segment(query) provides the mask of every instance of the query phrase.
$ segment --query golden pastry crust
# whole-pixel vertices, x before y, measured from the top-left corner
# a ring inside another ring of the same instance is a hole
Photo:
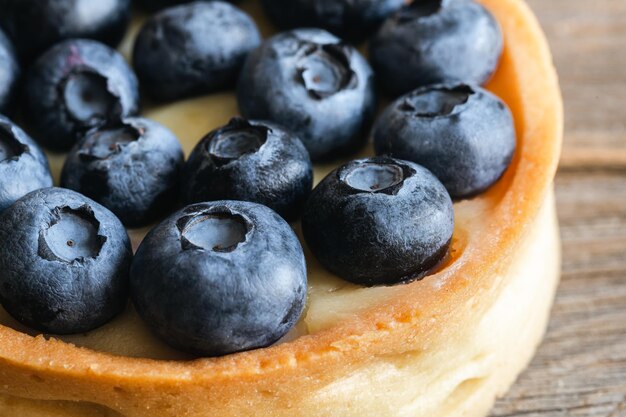
[[[164,361],[122,357],[81,348],[53,339],[34,337],[0,325],[0,393],[26,398],[90,402],[103,405],[128,417],[203,416],[243,416],[252,413],[268,416],[374,415],[362,408],[373,405],[364,398],[395,397],[382,386],[365,384],[361,396],[352,397],[360,375],[392,375],[395,366],[398,378],[403,378],[403,364],[407,358],[433,355],[432,361],[421,362],[421,368],[405,368],[436,377],[449,349],[457,356],[463,352],[463,343],[454,350],[454,340],[461,340],[494,305],[512,284],[511,268],[540,218],[541,208],[549,195],[559,156],[562,133],[562,106],[558,84],[546,41],[534,16],[522,0],[481,0],[501,22],[505,36],[505,50],[501,65],[489,88],[509,104],[515,117],[518,135],[518,150],[512,166],[499,183],[481,197],[480,218],[456,232],[457,249],[444,269],[422,281],[394,288],[392,295],[373,307],[346,318],[334,326],[277,346],[220,358],[189,361]],[[426,408],[409,409],[407,405],[379,400],[375,415],[422,415]],[[508,384],[502,383],[502,387],[477,396],[475,404],[489,404]],[[539,336],[523,341],[522,357],[528,358]],[[510,362],[506,380],[513,379],[522,365]],[[425,387],[406,386],[407,393],[430,395]],[[549,288],[537,287],[538,295],[547,296],[546,307],[550,302],[552,284]],[[545,251],[555,259],[557,252],[549,246]],[[389,366],[390,374],[381,371],[381,366]],[[555,274],[545,280],[555,282]]]
[[[485,415],[496,396],[505,392],[522,368],[526,366],[543,334],[559,275],[559,244],[553,198],[551,194],[543,208],[503,276],[507,283],[493,303],[482,315],[477,312],[443,338],[425,348],[394,355],[381,356],[352,369],[348,375],[335,375],[337,379],[316,391],[301,390],[291,393],[290,408],[265,407],[263,402],[255,405],[254,409],[259,415],[280,416],[388,416],[468,417]],[[120,417],[116,412],[92,404],[51,401],[37,401],[0,396],[0,415],[7,417]],[[250,415],[249,399],[244,396],[226,412],[225,401],[192,415],[213,416]],[[146,410],[136,415],[172,415]]]

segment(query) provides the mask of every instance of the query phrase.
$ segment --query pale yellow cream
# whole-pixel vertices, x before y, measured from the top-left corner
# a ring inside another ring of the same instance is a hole
[[[346,282],[324,270],[304,245],[307,259],[309,286],[309,295],[307,308],[299,323],[284,340],[290,340],[302,334],[312,334],[378,303],[402,290],[402,287],[386,287],[364,288]],[[230,91],[161,105],[143,102],[143,116],[164,124],[177,135],[187,155],[208,132],[226,123],[233,117],[238,115],[235,93]],[[107,325],[86,334],[59,337],[63,340],[81,346],[121,355],[162,359],[185,358],[184,354],[173,350],[153,337],[130,304],[126,311]],[[452,250],[461,250],[464,224],[483,222],[481,215],[486,207],[482,200],[475,199],[455,205],[456,227]],[[272,29],[262,14],[258,2],[242,2],[242,7],[255,18],[264,36],[271,35]],[[129,59],[132,53],[132,43],[145,17],[139,16],[135,20],[126,38],[120,47],[120,51]],[[18,324],[0,306],[0,324],[9,326],[33,335],[37,333]],[[66,155],[49,153],[50,164],[57,183]],[[344,161],[337,161],[331,164],[317,165],[315,169],[315,183],[319,182],[322,178]],[[129,231],[135,250],[150,228]],[[373,148],[369,145],[353,158],[373,156]],[[301,238],[298,224],[293,224],[294,228]]]

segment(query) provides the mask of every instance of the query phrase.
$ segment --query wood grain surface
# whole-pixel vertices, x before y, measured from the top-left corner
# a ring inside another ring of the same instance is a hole
[[[563,276],[547,335],[532,364],[505,398],[500,399],[492,413],[492,417],[626,417],[626,0],[528,0],[538,16],[550,40],[561,81],[566,106],[566,127],[565,144],[560,170],[556,181],[558,205],[563,243]]]

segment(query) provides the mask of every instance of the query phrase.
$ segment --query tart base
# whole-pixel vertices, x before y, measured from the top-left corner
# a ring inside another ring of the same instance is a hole
[[[446,337],[433,339],[432,343],[419,343],[419,349],[401,354],[374,358],[316,390],[302,390],[294,385],[291,400],[282,407],[270,400],[262,410],[255,405],[256,414],[266,416],[292,416],[427,417],[481,417],[487,414],[496,397],[504,394],[530,360],[543,336],[560,274],[560,248],[554,196],[551,192],[532,225],[526,231],[508,265],[501,270],[499,279],[505,283],[490,305],[485,307],[478,296],[470,302],[476,304],[450,332],[446,332]],[[107,408],[87,403],[32,400],[0,394],[0,415],[6,417],[116,417],[121,415]],[[233,407],[231,403],[221,410],[210,407],[200,412],[196,409],[187,415],[201,417],[248,416],[249,407]],[[165,410],[143,409],[134,412],[128,416],[174,416]]]

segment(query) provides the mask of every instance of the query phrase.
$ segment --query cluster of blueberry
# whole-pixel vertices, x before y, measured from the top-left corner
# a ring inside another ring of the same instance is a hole
[[[130,0],[0,0],[0,25],[9,36],[0,33],[0,112],[14,115],[19,95],[22,122],[38,143],[54,151],[69,151],[59,187],[55,189],[44,152],[20,127],[3,115],[0,121],[0,303],[18,321],[41,331],[59,334],[86,332],[103,324],[124,309],[129,294],[142,318],[163,340],[180,349],[204,355],[219,355],[266,346],[284,336],[298,321],[306,302],[307,276],[302,246],[288,222],[302,217],[303,235],[312,252],[329,271],[360,285],[394,284],[420,278],[444,259],[454,230],[453,200],[475,196],[496,183],[510,163],[515,149],[514,122],[506,104],[481,87],[495,72],[504,45],[499,26],[489,12],[472,0],[307,0],[261,0],[274,25],[287,30],[263,41],[253,20],[234,5],[220,1],[142,1],[152,8],[169,7],[148,18],[135,40],[132,69],[114,48],[125,33],[131,14]],[[186,162],[178,139],[164,126],[139,116],[139,85],[154,100],[169,101],[235,87],[242,116],[202,138]],[[355,152],[365,144],[371,130],[377,157],[350,161],[333,171],[314,189],[312,162],[332,160]],[[184,207],[150,230],[134,257],[125,227],[147,226],[174,210],[180,199]],[[373,125],[379,87],[387,96],[396,97]],[[370,64],[352,44],[369,38]]]

